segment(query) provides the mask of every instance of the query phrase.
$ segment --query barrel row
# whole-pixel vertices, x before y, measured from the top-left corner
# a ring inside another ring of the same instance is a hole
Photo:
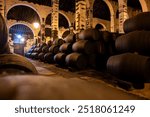
[[[116,52],[117,50],[118,55],[112,56],[108,59],[107,64],[107,70],[112,74],[116,76],[120,79],[125,80],[131,82],[138,83],[142,84],[140,83],[150,82],[150,62],[149,64],[150,56],[149,58],[150,54],[150,23],[148,19],[150,18],[150,12],[144,12],[139,14],[134,17],[127,19],[124,23],[124,30],[126,34],[117,38],[115,42]]]
[[[39,59],[44,62],[55,63],[60,65],[61,66],[66,66],[78,69],[84,69],[88,67],[93,68],[105,68],[108,57],[115,54],[115,41],[118,36],[117,34],[108,32],[109,31],[99,31],[96,29],[88,29],[83,31],[79,34],[70,34],[63,40],[65,41],[64,43],[56,41],[53,42],[49,48],[47,47],[48,45],[41,48],[41,46],[36,48],[31,48],[28,53],[32,53],[31,56],[31,58],[35,59]],[[49,60],[48,62],[48,58],[49,56]]]
[[[78,69],[94,68],[95,69],[102,69],[106,67],[106,63],[109,56],[115,54],[115,42],[116,38],[120,35],[113,33],[111,33],[107,31],[99,31],[96,29],[88,29],[83,31],[79,34],[70,34],[65,38],[65,42],[67,42],[60,47],[60,53],[56,54],[54,58],[55,62],[60,65],[63,66],[67,65],[66,66]],[[66,52],[66,47],[67,49],[68,52]],[[65,50],[63,49],[64,47],[65,49]]]

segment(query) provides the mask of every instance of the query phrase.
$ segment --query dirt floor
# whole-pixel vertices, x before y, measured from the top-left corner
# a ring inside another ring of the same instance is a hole
[[[91,69],[83,70],[84,71],[79,71],[71,69],[66,68],[62,68],[59,66],[55,64],[50,64],[37,61],[33,60],[30,60],[35,66],[38,71],[39,75],[49,76],[53,76],[55,77],[60,76],[64,78],[69,79],[75,78],[85,80],[85,81],[99,83],[100,87],[101,85],[105,85],[114,88],[119,91],[127,93],[129,96],[133,94],[136,95],[138,96],[136,97],[144,97],[144,99],[150,99],[150,84],[146,83],[144,89],[139,89],[139,86],[137,90],[134,85],[131,83],[120,80],[119,80],[115,77],[109,74],[104,71],[102,72]],[[107,90],[106,88],[105,90]]]

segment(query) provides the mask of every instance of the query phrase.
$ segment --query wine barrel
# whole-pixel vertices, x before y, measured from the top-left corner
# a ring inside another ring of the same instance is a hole
[[[88,62],[88,66],[91,68],[98,70],[102,70],[106,69],[106,65],[108,58],[107,56],[99,54],[92,54],[87,56]]]
[[[70,34],[64,39],[66,43],[72,43],[76,42],[76,35],[74,34]]]
[[[54,40],[53,44],[56,45],[60,46],[61,45],[65,42],[64,41],[63,39],[57,39],[55,40]]]
[[[42,51],[42,47],[36,47],[34,50],[34,52],[39,53],[43,52]]]
[[[53,44],[51,40],[47,42],[47,44],[49,47],[53,45],[51,44]]]
[[[10,49],[8,43],[8,32],[6,23],[4,19],[0,13],[0,54],[6,53],[10,53]]]
[[[40,46],[42,49],[45,45],[46,46],[48,45],[45,43],[42,43]]]
[[[43,44],[40,43],[36,44],[36,47],[41,47],[41,45]]]
[[[38,59],[41,59],[39,60],[44,61],[44,57],[45,53],[41,52],[42,53],[38,54]]]
[[[144,82],[149,82],[150,80],[150,58],[148,57],[143,56],[130,53],[126,53],[124,54],[113,56],[108,59],[107,66],[108,71],[113,74],[119,77],[124,80],[133,82],[137,83]]]
[[[59,46],[57,45],[53,45],[49,48],[49,52],[55,54],[57,54],[59,51]]]
[[[34,49],[38,46],[36,45],[34,45],[30,48],[33,49]]]
[[[88,61],[88,66],[95,69],[96,68],[97,56],[96,54],[92,54],[88,56],[87,55]]]
[[[54,54],[52,53],[46,53],[44,56],[44,62],[51,63],[55,62],[54,61]]]
[[[101,31],[103,39],[105,43],[110,43],[108,42],[112,41],[113,37],[112,39],[112,34],[108,31]]]
[[[99,30],[90,28],[90,29],[83,30],[79,35],[79,39],[88,40],[99,40],[103,38],[101,32]]]
[[[143,55],[150,55],[150,50],[149,52],[150,48],[150,31],[133,31],[135,32],[131,32],[125,35],[121,36],[118,38],[117,39],[115,43],[116,48],[118,52],[137,52]]]
[[[72,49],[74,52],[85,53],[86,54],[90,54],[97,53],[97,50],[96,43],[92,41],[86,40],[79,40],[81,41],[77,41],[77,42],[73,44]]]
[[[96,43],[96,49],[98,50],[96,50],[98,54],[105,54],[106,53],[106,49],[104,40],[99,40],[94,42]]]
[[[25,52],[25,57],[30,58],[30,57],[32,53],[28,52],[26,54]]]
[[[23,74],[21,73],[26,74],[24,73],[33,74],[37,74],[37,71],[33,64],[24,57],[16,54],[4,54],[0,55],[0,62],[1,60],[0,65],[0,70],[1,74],[3,72],[5,72],[9,74],[18,74],[16,73]]]
[[[62,66],[65,66],[66,62],[65,63],[66,54],[64,53],[59,53],[54,56],[54,61],[58,64]]]
[[[44,46],[42,49],[43,54],[44,53],[47,53],[49,50],[49,46]]]
[[[77,53],[73,53],[68,55],[67,54],[66,60],[65,58],[66,63],[69,67],[73,67],[79,69],[79,70],[84,69],[87,67],[87,61],[86,57],[82,54]]]
[[[30,55],[32,59],[38,59],[38,54],[40,53],[34,52]]]
[[[31,48],[28,52],[32,53],[32,52],[35,50]]]
[[[115,41],[120,35],[121,37],[121,34],[114,32],[112,32],[111,35],[112,35],[112,39]]]
[[[144,12],[140,13],[137,15],[131,18],[127,19],[124,23],[124,32],[127,33],[138,30],[148,30],[149,32],[150,28],[150,21],[149,23],[150,16],[150,12]]]
[[[72,51],[72,44],[70,43],[65,43],[61,45],[59,49],[59,51],[63,53],[70,54]]]

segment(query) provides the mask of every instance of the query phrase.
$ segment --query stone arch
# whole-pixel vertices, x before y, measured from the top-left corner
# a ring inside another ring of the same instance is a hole
[[[10,28],[16,25],[22,25],[26,26],[31,29],[31,30],[33,34],[34,37],[36,35],[34,30],[33,29],[28,23],[17,22],[15,23],[14,23],[8,26],[8,30],[10,30]]]
[[[65,17],[67,19],[69,26],[71,26],[71,22],[66,14],[61,11],[58,12]]]
[[[115,14],[115,11],[110,1],[108,0],[103,0],[107,5],[110,11],[110,14],[113,15]],[[94,0],[94,2],[93,3],[96,1]],[[86,0],[86,1],[87,1],[88,0]],[[93,5],[94,5],[95,4],[93,4]]]
[[[139,0],[139,1],[141,5],[143,13],[144,12],[148,11],[148,7],[146,1],[144,0]]]
[[[103,0],[107,5],[110,11],[110,14],[112,15],[116,14],[115,13],[114,9],[110,1],[108,0]]]
[[[110,0],[102,0],[105,2],[109,9],[110,13],[110,30],[111,32],[115,32],[115,14],[116,14],[112,4]],[[95,1],[95,0],[93,2],[93,6]]]
[[[95,25],[95,29],[96,28],[101,26],[102,27],[98,29],[102,29],[106,30],[107,29],[105,25],[103,23],[99,23]]]
[[[13,7],[18,6],[24,6],[28,7],[32,9],[38,14],[40,21],[41,24],[42,20],[42,19],[40,14],[37,9],[30,5],[23,3],[17,3],[8,8],[6,12],[6,17],[8,14],[8,13]]]
[[[71,22],[66,14],[61,11],[59,11],[59,14],[63,15],[67,20],[69,25],[70,26],[71,26]],[[47,17],[51,14],[53,13],[49,13],[46,18],[47,20]],[[46,21],[45,19],[45,23],[46,25]]]

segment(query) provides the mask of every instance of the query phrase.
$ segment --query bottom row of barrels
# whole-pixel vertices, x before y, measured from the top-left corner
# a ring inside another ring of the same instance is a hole
[[[112,56],[108,59],[107,64],[107,68],[108,72],[109,72],[114,75],[119,77],[120,79],[133,82],[138,83],[146,82],[150,82],[150,57],[146,56],[144,56],[132,53],[125,53],[123,54]]]
[[[61,66],[66,66],[74,68],[79,69],[79,70],[84,69],[88,67],[97,68],[104,67],[104,63],[105,63],[106,63],[106,61],[107,60],[103,59],[101,58],[105,58],[100,56],[99,56],[95,54],[91,55],[87,55],[89,56],[83,54],[74,52],[75,53],[67,54],[63,53],[59,53],[55,55],[51,53],[45,53],[47,54],[41,53],[37,55],[40,60],[44,62],[50,63],[54,63],[55,61],[55,63],[60,65]],[[105,62],[104,61],[105,60],[105,61]]]

